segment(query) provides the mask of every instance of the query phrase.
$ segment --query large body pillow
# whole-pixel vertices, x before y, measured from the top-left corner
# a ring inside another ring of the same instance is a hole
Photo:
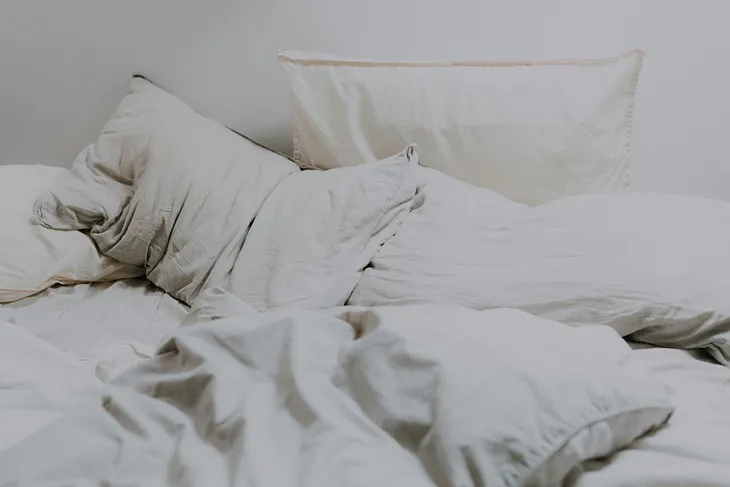
[[[571,325],[606,325],[635,340],[661,346],[683,348],[706,348],[718,361],[730,365],[730,305],[727,276],[730,271],[730,230],[725,222],[730,221],[730,203],[694,197],[651,194],[586,195],[566,198],[534,208],[509,201],[493,192],[468,185],[432,170],[422,168],[419,192],[412,211],[395,237],[387,242],[364,273],[349,303],[364,306],[422,303],[457,303],[476,309],[515,308]]]
[[[394,62],[359,60],[320,54],[289,51],[278,54],[280,63],[287,75],[291,94],[295,161],[303,167],[329,168],[370,162],[393,154],[410,142],[418,144],[422,164],[476,185],[489,188],[521,203],[538,204],[568,195],[627,191],[630,186],[630,156],[635,94],[644,55],[639,50],[609,59],[566,61],[514,62]]]
[[[189,303],[204,289],[223,285],[231,271],[254,217],[273,188],[288,175],[299,170],[296,165],[284,157],[261,147],[212,120],[197,113],[182,101],[143,78],[135,77],[131,83],[129,91],[103,129],[99,140],[80,154],[68,176],[60,180],[35,203],[35,215],[46,226],[57,229],[88,229],[102,252],[120,261],[143,267],[150,280],[180,300]]]
[[[37,165],[13,165],[0,167],[0,303],[12,302],[40,292],[55,284],[71,284],[118,279],[138,276],[144,272],[141,268],[125,264],[101,254],[92,239],[86,234],[79,231],[56,231],[33,223],[33,204],[36,198],[69,172],[65,168]]]

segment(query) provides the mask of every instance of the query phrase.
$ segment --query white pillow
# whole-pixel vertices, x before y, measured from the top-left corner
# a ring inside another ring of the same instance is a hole
[[[203,289],[219,287],[226,282],[253,219],[266,198],[276,185],[288,175],[299,170],[296,165],[284,157],[261,147],[212,120],[197,113],[182,101],[142,78],[135,77],[131,82],[129,91],[103,129],[98,141],[78,157],[69,176],[58,182],[36,202],[35,215],[48,227],[62,229],[88,229],[102,252],[123,262],[144,267],[148,278],[173,296],[189,304]]]
[[[37,293],[55,284],[66,284],[119,279],[143,274],[143,269],[126,265],[99,253],[92,239],[87,235],[78,231],[58,231],[45,228],[32,222],[34,200],[69,171],[65,169],[39,165],[27,166],[0,166],[0,303],[8,303]]]
[[[408,213],[416,190],[418,155],[413,146],[400,153],[382,161],[362,166],[321,171],[303,171],[290,176],[278,185],[267,199],[256,218],[240,253],[230,279],[229,291],[259,310],[286,308],[320,309],[343,305],[353,290],[362,272],[383,243],[395,233]]]
[[[630,155],[635,93],[644,55],[638,50],[615,58],[579,61],[439,63],[362,61],[312,53],[284,52],[277,57],[287,75],[291,92],[295,161],[303,167],[327,168],[365,163],[387,157],[411,142],[418,145],[422,164],[468,182],[497,191],[515,201],[535,205],[567,195],[627,191],[630,186]]]
[[[345,318],[363,335],[342,354],[348,389],[368,416],[400,443],[418,456],[438,486],[557,486],[586,460],[605,457],[628,445],[649,430],[662,424],[672,411],[668,391],[649,371],[631,358],[631,348],[606,327],[574,328],[514,310],[473,311],[462,307],[429,305],[382,308],[348,313]]]
[[[730,300],[727,293],[730,262],[730,203],[701,198],[640,193],[574,196],[534,208],[515,203],[488,190],[476,188],[429,169],[421,168],[422,182],[413,209],[397,233],[374,258],[371,267],[366,269],[351,297],[350,304],[365,306],[420,303],[456,303],[476,309],[515,308],[570,325],[608,325],[631,339],[661,346],[681,348],[707,348],[718,361],[730,366]]]

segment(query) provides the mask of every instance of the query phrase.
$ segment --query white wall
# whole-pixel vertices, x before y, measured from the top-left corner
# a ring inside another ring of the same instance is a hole
[[[286,89],[273,55],[279,46],[384,58],[432,59],[537,58],[605,56],[639,46],[648,52],[639,91],[635,151],[635,182],[643,189],[700,194],[730,199],[730,135],[730,30],[726,28],[730,3],[725,0],[213,0],[0,0],[0,164],[40,162],[67,166],[84,145],[94,141],[101,126],[123,94],[130,75],[140,71],[204,113],[281,150],[290,150]]]

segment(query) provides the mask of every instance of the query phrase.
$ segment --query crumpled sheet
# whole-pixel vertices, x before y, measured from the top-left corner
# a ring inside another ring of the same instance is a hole
[[[26,421],[26,438],[19,434],[0,451],[0,485],[47,486],[75,485],[264,486],[410,486],[453,485],[457,475],[466,475],[470,485],[531,485],[522,458],[509,463],[499,456],[500,468],[482,478],[455,462],[456,468],[442,463],[459,455],[459,444],[473,451],[470,432],[491,433],[471,428],[453,414],[454,408],[473,418],[486,417],[498,410],[507,419],[513,411],[529,410],[531,406],[500,398],[518,407],[505,407],[494,401],[484,384],[505,384],[493,394],[509,392],[512,378],[529,385],[528,371],[540,370],[545,362],[548,371],[537,375],[565,388],[557,392],[536,382],[519,392],[528,402],[542,396],[551,406],[574,382],[563,373],[550,375],[549,369],[582,357],[603,365],[623,362],[632,353],[611,330],[594,328],[579,330],[564,327],[570,352],[542,354],[547,361],[519,367],[525,356],[536,353],[551,334],[564,328],[515,310],[478,312],[452,307],[413,308],[373,314],[363,309],[341,308],[320,312],[284,311],[262,314],[225,293],[211,291],[183,322],[180,331],[150,359],[140,359],[120,375],[97,377],[57,351],[17,328],[4,325],[37,356],[51,356],[35,370],[42,390],[57,391],[59,406],[42,411],[42,421]],[[646,382],[643,402],[655,404],[657,419],[669,411],[661,389]],[[543,432],[512,420],[515,442]],[[549,331],[535,331],[534,341],[521,344],[515,339],[533,326],[559,327]],[[479,343],[468,345],[492,333],[491,353],[479,356]],[[43,376],[44,366],[69,373],[58,381]],[[617,375],[609,387],[592,390],[597,397],[618,387],[623,376]],[[536,417],[566,417],[571,418],[570,408],[565,413],[535,410]],[[577,383],[574,400],[592,402],[590,395],[580,399],[586,383]],[[469,377],[459,371],[480,363],[486,368]],[[27,376],[23,389],[34,390],[34,377]],[[24,352],[8,359],[22,365]],[[66,393],[66,383],[76,384]],[[112,378],[105,386],[100,379]]]
[[[671,400],[675,410],[666,427],[651,435],[637,441],[627,448],[607,458],[587,462],[582,473],[566,483],[564,487],[725,487],[730,486],[730,410],[730,369],[718,364],[708,355],[699,352],[650,347],[635,343],[634,356],[652,370],[656,380],[668,386],[671,392]]]
[[[252,320],[226,319],[189,326],[160,350],[158,357],[140,362],[109,383],[100,395],[81,401],[53,416],[45,428],[0,453],[0,485],[48,486],[135,485],[217,486],[372,485],[425,486],[433,484],[417,459],[371,421],[348,395],[335,385],[340,350],[354,338],[354,331],[346,322],[315,313],[271,313]]]

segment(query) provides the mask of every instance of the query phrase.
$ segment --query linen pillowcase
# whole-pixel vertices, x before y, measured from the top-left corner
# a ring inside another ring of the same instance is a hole
[[[476,311],[457,306],[428,305],[379,308],[346,312],[344,316],[362,336],[341,354],[347,388],[366,414],[400,443],[417,455],[438,485],[499,485],[503,486],[562,485],[567,476],[587,460],[608,456],[666,421],[672,411],[668,390],[642,364],[632,360],[630,347],[612,330],[604,327],[574,328],[514,310]]]
[[[416,191],[418,155],[415,148],[411,146],[393,157],[367,165],[323,171],[304,171],[291,175],[277,186],[262,207],[247,237],[232,273],[228,290],[260,311],[283,308],[321,309],[344,305],[362,272],[383,243],[395,233],[408,213]]]
[[[0,221],[2,228],[0,237],[0,303],[8,303],[38,293],[55,284],[68,284],[119,279],[138,276],[144,273],[141,268],[125,264],[100,254],[91,237],[79,231],[56,231],[34,224],[32,211],[34,200],[69,171],[63,168],[38,165],[0,166]]]
[[[471,186],[430,169],[420,168],[419,192],[414,207],[396,235],[386,243],[363,274],[348,303],[359,306],[425,303],[454,303],[477,309],[514,308],[563,323],[578,326],[603,325],[612,327],[622,336],[659,346],[688,349],[705,348],[720,362],[730,366],[730,303],[727,298],[727,274],[730,270],[730,230],[721,222],[730,221],[730,203],[694,197],[651,194],[584,195],[571,197],[533,208],[510,201],[491,191]]]
[[[400,62],[356,60],[324,54],[285,51],[277,55],[290,86],[295,161],[303,167],[331,168],[374,161],[393,153],[412,142],[418,144],[422,164],[478,186],[492,189],[515,201],[535,205],[568,195],[627,191],[630,187],[630,156],[635,95],[644,54],[638,50],[613,58],[592,60],[524,62]]]
[[[105,126],[98,141],[79,155],[71,172],[36,201],[35,214],[44,225],[57,229],[88,229],[102,252],[124,263],[143,267],[151,281],[175,297],[189,304],[204,289],[222,286],[230,273],[252,221],[265,199],[276,185],[288,175],[299,170],[297,166],[282,156],[261,147],[212,120],[197,113],[182,101],[142,78],[136,76],[131,83],[129,91]]]

